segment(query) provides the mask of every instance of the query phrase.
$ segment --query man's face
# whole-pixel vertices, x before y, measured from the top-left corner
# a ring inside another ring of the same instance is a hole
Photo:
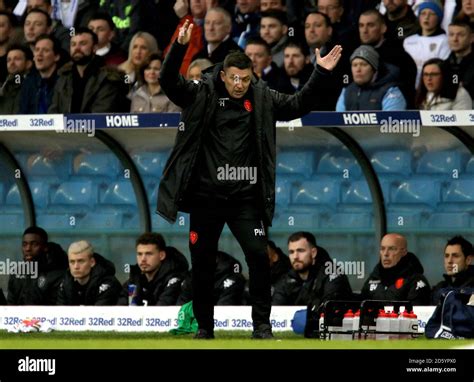
[[[286,34],[288,29],[286,25],[284,25],[278,20],[274,18],[270,17],[262,17],[260,25],[260,34],[261,38],[267,42],[267,44],[271,45],[275,44]]]
[[[267,52],[264,46],[256,44],[248,44],[245,49],[245,54],[251,59],[253,66],[253,71],[258,74],[261,75],[264,69],[271,64],[272,58]]]
[[[373,67],[366,61],[360,58],[356,58],[352,61],[351,66],[352,74],[354,81],[357,85],[363,85],[369,83],[372,79],[375,73]]]
[[[27,3],[27,11],[28,11],[34,8],[38,8],[42,10],[43,10],[49,14],[50,14],[51,10],[51,5],[49,4],[44,0],[28,0]]]
[[[237,99],[244,97],[250,87],[252,75],[252,71],[250,68],[246,69],[241,69],[232,66],[220,72],[221,78],[230,97]]]
[[[259,6],[259,0],[237,0],[236,3],[237,7],[241,13],[245,14],[255,12],[258,10]]]
[[[260,10],[261,12],[265,12],[271,10],[284,10],[284,8],[281,0],[261,0],[260,3]]]
[[[146,274],[150,274],[156,271],[160,267],[166,256],[165,251],[160,251],[155,244],[139,244],[136,249],[137,253],[137,263],[142,273]]]
[[[70,54],[73,61],[79,65],[83,65],[89,62],[95,52],[96,46],[94,45],[92,36],[88,33],[81,33],[83,34],[76,35],[71,38],[70,47]]]
[[[9,40],[12,30],[9,19],[4,15],[0,15],[0,44],[4,44],[5,43]]]
[[[407,0],[383,0],[384,5],[387,10],[388,13],[397,13],[401,11],[406,6],[407,2]]]
[[[206,4],[205,0],[190,0],[190,9],[192,14],[194,18],[201,19],[203,19],[206,13]]]
[[[94,267],[96,262],[94,258],[90,253],[84,252],[85,253],[74,254],[70,253],[68,254],[69,268],[71,274],[74,279],[79,280],[83,279],[89,276],[93,267]]]
[[[327,43],[330,39],[332,35],[332,27],[326,25],[324,17],[319,14],[309,14],[306,19],[305,24],[305,35],[306,41],[309,46],[322,46]]]
[[[7,70],[10,75],[22,74],[25,73],[28,68],[28,63],[25,56],[24,52],[20,50],[10,50],[7,55]],[[31,66],[31,61],[30,64]]]
[[[382,40],[383,36],[387,29],[385,25],[374,15],[361,15],[359,19],[359,33],[362,44],[377,44]]]
[[[397,236],[388,234],[389,235],[385,235],[381,242],[380,247],[380,260],[383,268],[387,269],[396,266],[401,259],[407,252],[406,246],[404,245],[404,241]]]
[[[211,11],[206,14],[204,26],[205,37],[208,43],[219,43],[223,41],[225,37],[229,34],[231,30],[231,26],[226,23],[224,16],[221,12]]]
[[[24,33],[27,43],[33,43],[39,35],[49,33],[50,28],[47,25],[47,21],[46,16],[38,12],[34,12],[29,14],[28,14],[25,20],[24,29]]]
[[[32,261],[38,256],[46,252],[47,248],[47,243],[43,242],[40,236],[36,234],[24,234],[22,242],[22,252],[24,261]]]
[[[448,27],[448,40],[450,49],[455,53],[466,51],[470,47],[473,42],[473,38],[474,34],[470,32],[467,28],[460,26],[453,25]]]
[[[295,47],[288,47],[284,49],[284,67],[286,72],[288,76],[293,77],[297,75],[304,67],[308,62],[308,60],[303,54],[299,48]]]
[[[289,256],[292,267],[295,271],[300,272],[304,272],[308,270],[314,263],[315,257],[316,259],[317,249],[311,246],[305,238],[303,238],[293,242],[289,242],[288,247]]]
[[[467,256],[463,253],[461,245],[456,244],[446,246],[444,257],[444,266],[446,273],[450,276],[452,276],[467,269],[467,268],[472,262],[473,256]]]
[[[88,28],[94,32],[98,37],[98,48],[102,48],[107,46],[111,42],[114,37],[114,31],[110,27],[106,20],[96,19],[98,20],[91,20],[88,24]]]
[[[35,66],[39,72],[47,71],[50,69],[58,62],[60,57],[54,53],[53,46],[53,42],[47,39],[42,39],[35,44],[34,51],[34,60]]]
[[[344,10],[341,4],[340,3],[341,0],[318,0],[317,5],[317,9],[322,13],[326,14],[330,19],[333,24],[340,21]]]
[[[462,9],[467,16],[472,17],[474,16],[474,0],[462,0]]]

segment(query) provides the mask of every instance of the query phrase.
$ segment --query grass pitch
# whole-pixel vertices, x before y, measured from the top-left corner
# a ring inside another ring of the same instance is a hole
[[[343,341],[323,341],[315,339],[307,339],[292,332],[276,332],[274,340],[251,340],[249,331],[216,331],[216,340],[194,340],[191,334],[178,336],[167,333],[141,333],[95,332],[62,332],[40,333],[8,333],[0,330],[0,349],[451,349],[469,347],[474,349],[474,340],[429,340],[422,337],[409,340],[385,340],[373,341],[365,340]]]

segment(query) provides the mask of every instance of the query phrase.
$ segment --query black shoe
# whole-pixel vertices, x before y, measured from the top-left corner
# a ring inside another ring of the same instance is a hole
[[[252,334],[252,339],[271,339],[275,338],[273,336],[271,327],[268,325],[262,325],[255,329],[254,330]]]
[[[215,339],[213,331],[209,331],[205,329],[198,329],[198,330],[194,336],[194,339]]]

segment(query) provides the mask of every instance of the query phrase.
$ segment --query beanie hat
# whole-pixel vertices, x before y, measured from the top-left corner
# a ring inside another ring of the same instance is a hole
[[[379,66],[379,55],[377,51],[371,46],[367,45],[361,45],[354,51],[350,58],[351,63],[355,58],[360,58],[366,61],[377,71]]]
[[[438,19],[438,24],[441,24],[443,17],[443,8],[440,3],[436,0],[428,0],[423,2],[418,5],[418,18],[424,8],[425,9],[429,9],[431,10],[437,15]]]

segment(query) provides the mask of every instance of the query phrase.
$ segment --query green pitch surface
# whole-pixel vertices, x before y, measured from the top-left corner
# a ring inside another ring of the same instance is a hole
[[[192,335],[183,335],[177,336],[166,333],[128,333],[106,332],[62,332],[40,333],[8,333],[0,330],[0,349],[451,349],[465,347],[474,348],[474,340],[429,340],[421,338],[409,340],[351,341],[324,341],[313,339],[306,339],[291,332],[276,332],[274,340],[250,340],[250,332],[240,331],[217,331],[215,340],[193,340]]]

